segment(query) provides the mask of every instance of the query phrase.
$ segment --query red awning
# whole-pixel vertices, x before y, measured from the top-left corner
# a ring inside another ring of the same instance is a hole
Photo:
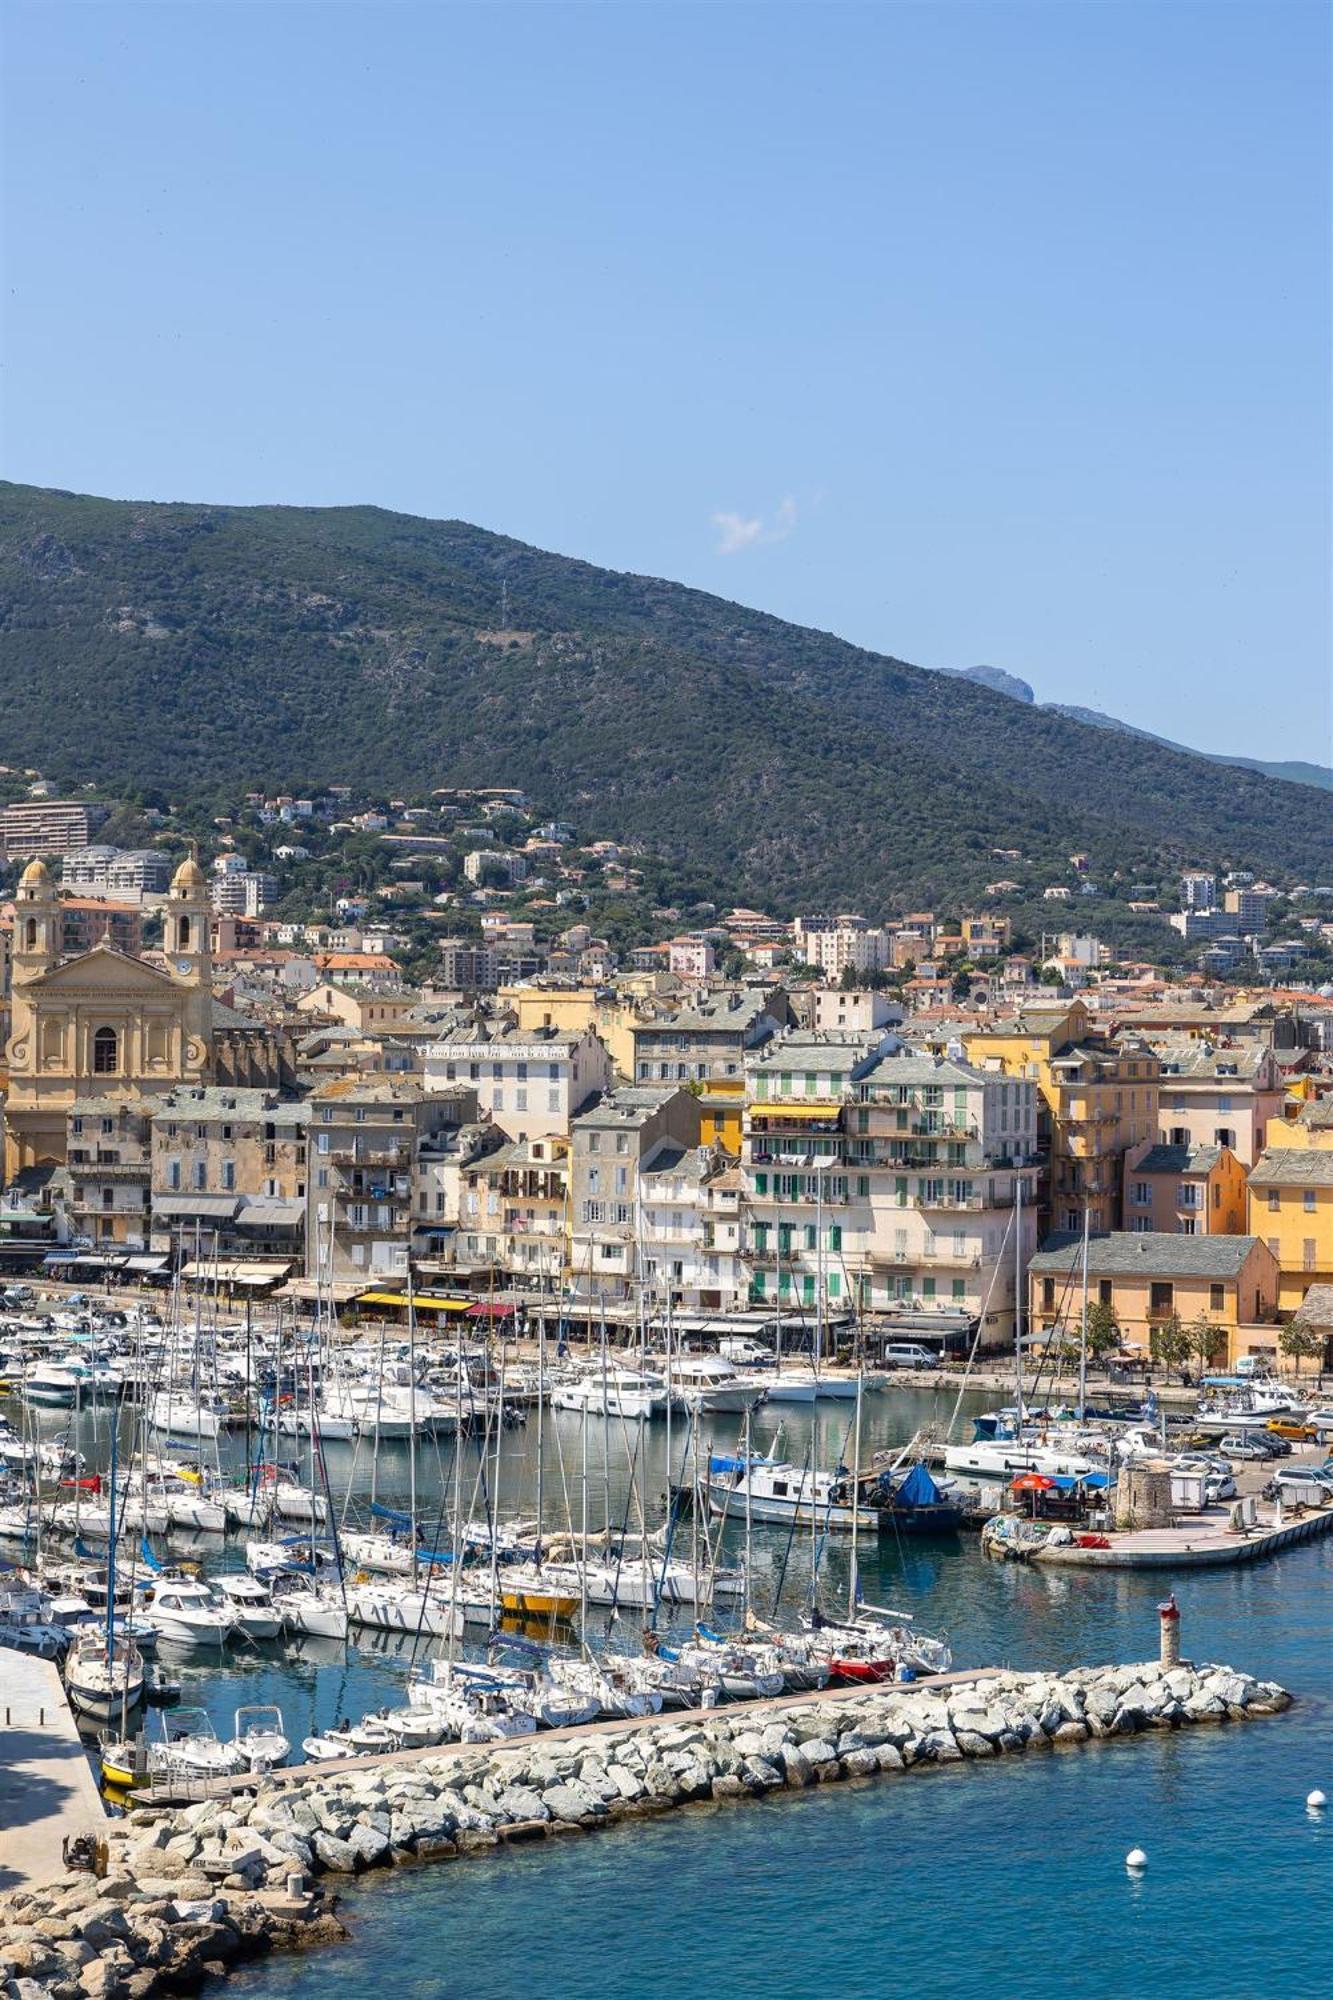
[[[488,1301],[478,1301],[468,1307],[466,1316],[473,1317],[498,1319],[513,1316],[514,1306]]]

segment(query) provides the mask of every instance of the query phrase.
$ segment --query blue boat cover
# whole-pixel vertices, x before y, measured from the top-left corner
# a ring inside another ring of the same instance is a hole
[[[391,1508],[378,1502],[372,1501],[370,1507],[371,1514],[377,1517],[391,1522],[405,1533],[412,1528],[412,1520],[409,1514]]]
[[[940,1491],[924,1463],[916,1463],[896,1490],[894,1497],[897,1504],[912,1507],[923,1507],[937,1504],[940,1499]]]
[[[740,1457],[712,1454],[710,1458],[710,1473],[730,1473],[743,1472],[746,1468],[746,1460]]]
[[[147,1567],[155,1573],[161,1574],[163,1568],[162,1564],[156,1557],[145,1534],[141,1539],[141,1557]]]

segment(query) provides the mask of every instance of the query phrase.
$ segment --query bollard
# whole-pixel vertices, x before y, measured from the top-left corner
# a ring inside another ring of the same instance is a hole
[[[287,1879],[287,1895],[294,1900],[303,1898],[307,1892],[306,1877],[304,1871],[295,1871],[288,1874]]]
[[[1180,1661],[1180,1613],[1173,1593],[1165,1602],[1159,1604],[1160,1636],[1159,1660],[1162,1671],[1166,1672],[1178,1666]]]

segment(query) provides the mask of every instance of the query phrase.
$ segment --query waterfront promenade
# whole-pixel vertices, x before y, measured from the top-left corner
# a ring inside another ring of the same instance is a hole
[[[32,1888],[61,1879],[64,1873],[62,1846],[66,1835],[103,1832],[107,1817],[55,1663],[6,1648],[0,1654],[0,1889]]]

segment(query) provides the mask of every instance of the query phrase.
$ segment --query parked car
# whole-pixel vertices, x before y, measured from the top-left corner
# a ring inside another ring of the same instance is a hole
[[[1272,1451],[1270,1441],[1262,1439],[1256,1435],[1243,1434],[1225,1435],[1220,1442],[1219,1451],[1226,1459],[1253,1462],[1265,1462],[1275,1455]]]
[[[1272,1418],[1264,1428],[1273,1436],[1293,1442],[1309,1443],[1318,1441],[1320,1433],[1316,1427],[1294,1419],[1284,1418]]]
[[[889,1343],[883,1350],[882,1365],[888,1368],[919,1369],[934,1369],[940,1366],[940,1357],[938,1353],[917,1343]]]

